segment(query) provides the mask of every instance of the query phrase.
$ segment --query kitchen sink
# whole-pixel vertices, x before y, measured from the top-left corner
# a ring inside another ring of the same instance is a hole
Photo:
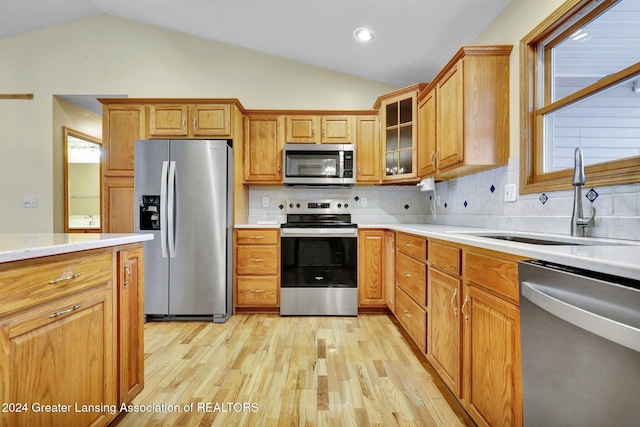
[[[564,236],[544,235],[535,235],[524,233],[496,233],[476,232],[470,233],[464,232],[463,234],[471,236],[528,244],[552,246],[613,246],[636,245],[639,243],[633,242],[628,242],[614,241],[607,239]]]

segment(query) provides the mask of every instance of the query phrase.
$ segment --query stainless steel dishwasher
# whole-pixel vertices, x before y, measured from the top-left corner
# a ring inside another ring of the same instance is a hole
[[[549,426],[639,426],[640,420],[640,281],[599,274],[538,261],[528,261],[519,263],[524,427]]]

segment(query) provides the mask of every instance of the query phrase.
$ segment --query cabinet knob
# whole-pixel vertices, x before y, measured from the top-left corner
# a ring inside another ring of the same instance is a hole
[[[407,277],[411,277],[411,274],[407,272],[404,272],[404,275]]]
[[[251,261],[254,262],[262,262],[265,260],[262,258],[252,258]]]
[[[404,315],[407,317],[412,317],[410,313],[408,311],[404,310]]]

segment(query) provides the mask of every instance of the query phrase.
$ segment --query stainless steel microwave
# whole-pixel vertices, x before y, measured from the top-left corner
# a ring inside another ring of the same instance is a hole
[[[355,182],[355,144],[306,144],[286,143],[283,150],[284,180],[284,185],[317,186],[352,186]]]

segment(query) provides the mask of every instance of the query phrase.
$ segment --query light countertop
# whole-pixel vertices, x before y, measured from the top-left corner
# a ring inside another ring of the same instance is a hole
[[[593,238],[573,238],[567,235],[548,234],[454,226],[450,226],[427,224],[358,224],[358,229],[386,229],[409,233],[429,238],[496,251],[592,271],[607,274],[640,280],[640,241]],[[543,245],[515,242],[482,237],[474,234],[498,235],[505,234],[513,234],[525,237],[574,240],[585,244],[577,245]],[[272,225],[250,224],[235,227],[239,228],[267,228],[279,227],[279,225]]]
[[[0,263],[22,260],[60,254],[114,246],[141,242],[153,239],[153,234],[108,234],[86,233],[72,233],[68,234],[58,233],[1,233],[0,238]]]

